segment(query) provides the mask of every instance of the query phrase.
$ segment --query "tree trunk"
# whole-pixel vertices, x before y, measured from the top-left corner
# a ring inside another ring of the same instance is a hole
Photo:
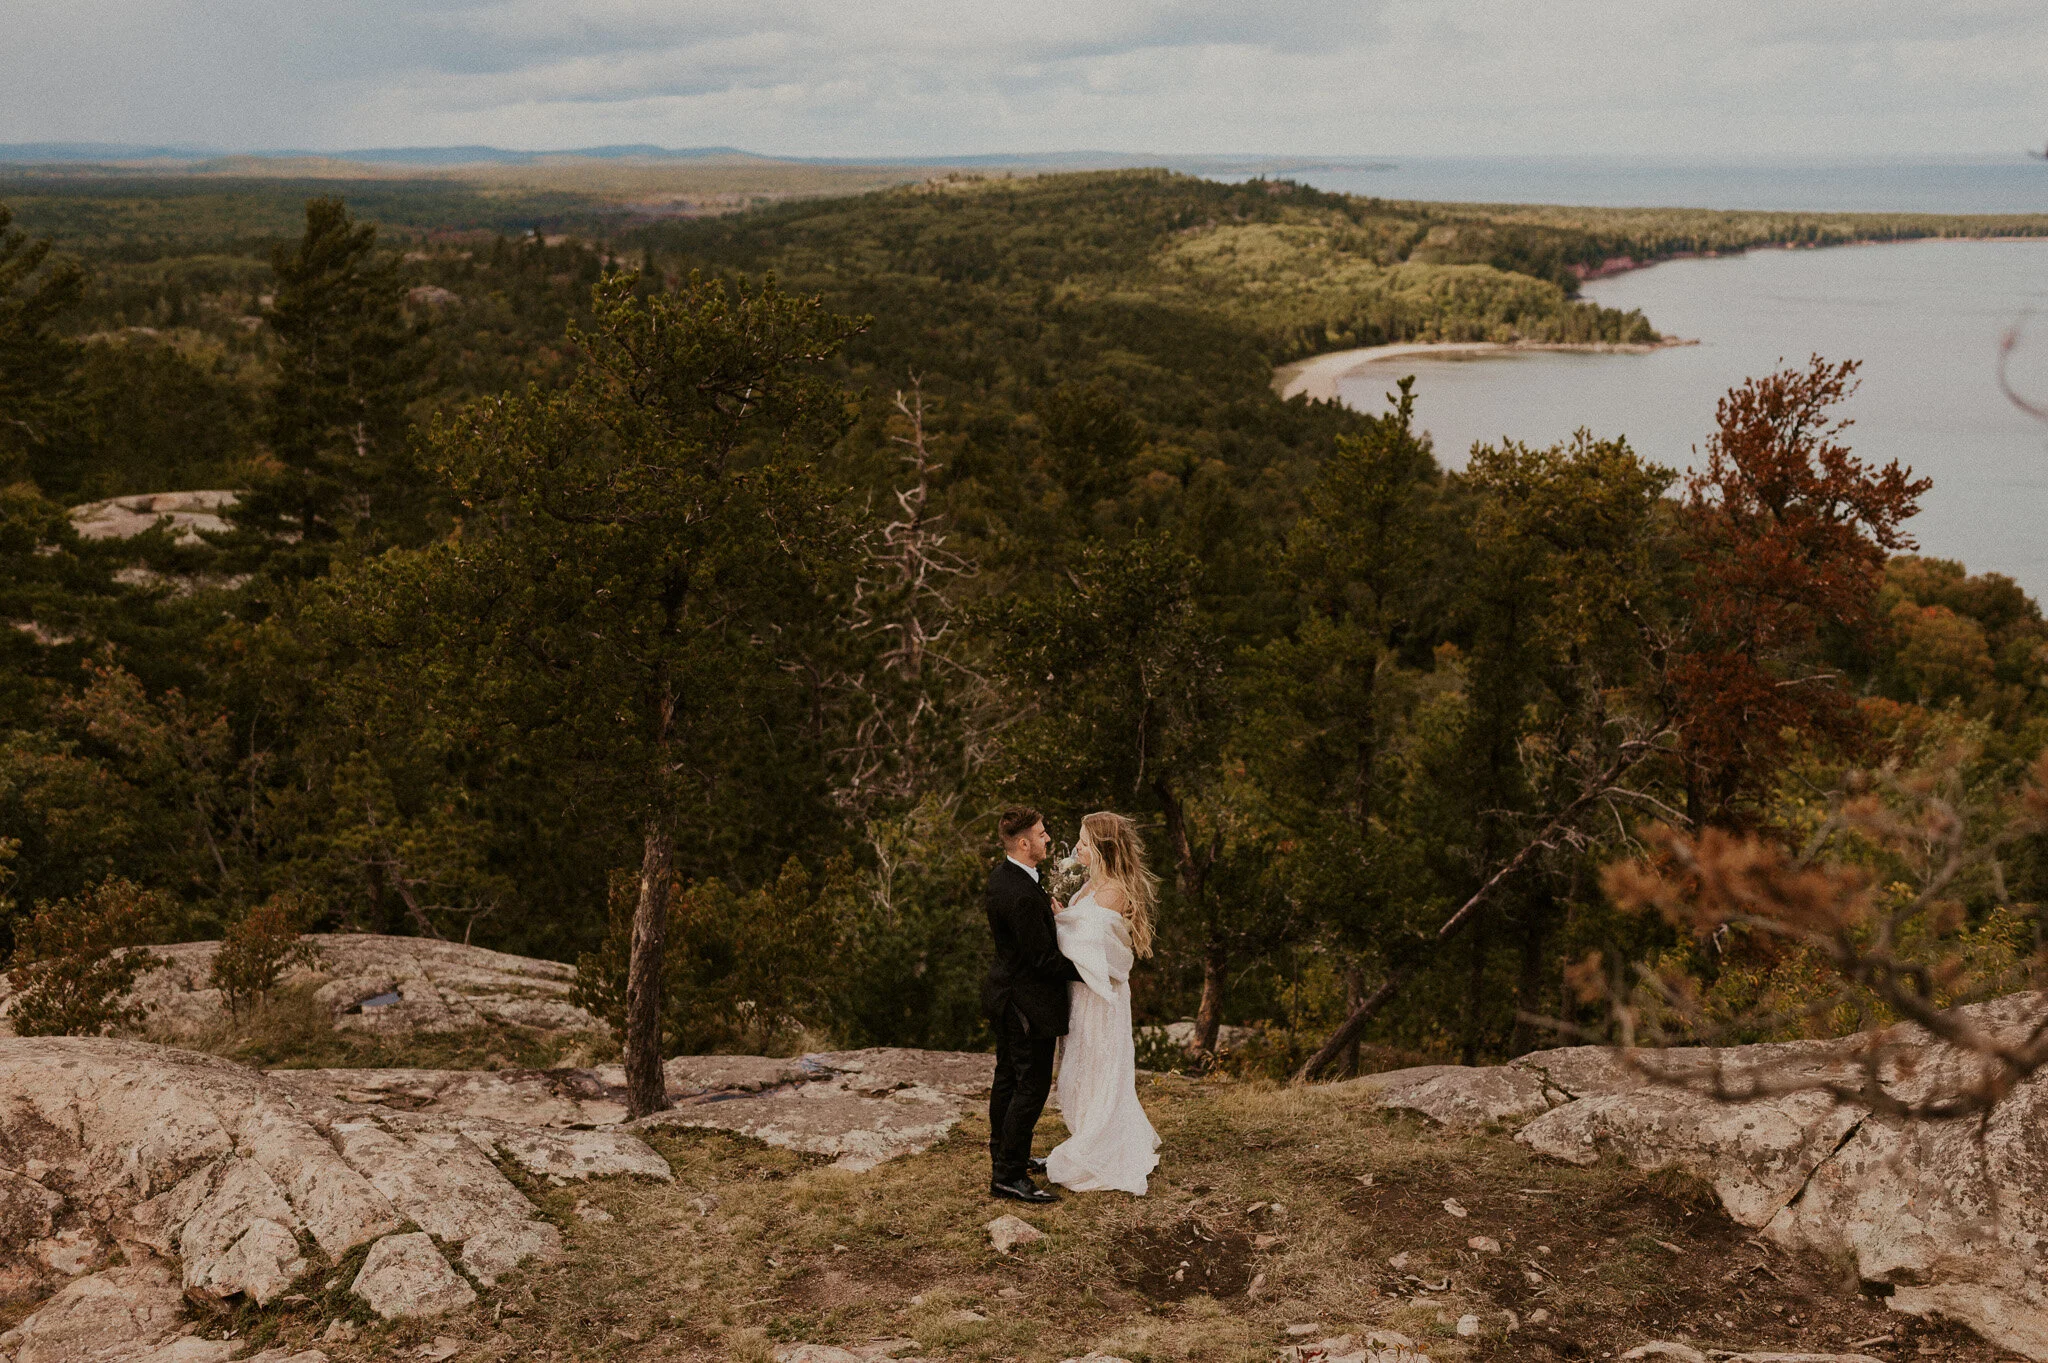
[[[1551,925],[1556,916],[1556,897],[1550,885],[1545,882],[1530,899],[1521,931],[1517,1015],[1510,1049],[1518,1056],[1536,1048],[1539,1038],[1533,1019],[1539,1014],[1545,980],[1544,951]]]
[[[629,1120],[668,1108],[661,1056],[665,940],[672,869],[672,846],[668,835],[650,823],[644,835],[643,864],[633,925],[627,989],[627,1014],[624,1054]]]
[[[1346,999],[1345,1007],[1347,1017],[1358,1008],[1364,997],[1364,984],[1362,968],[1354,957],[1346,966],[1344,976]],[[1361,1060],[1361,1039],[1354,1035],[1345,1049],[1343,1057],[1343,1073],[1347,1078],[1359,1075]]]
[[[1471,952],[1468,967],[1467,994],[1460,1062],[1467,1066],[1476,1064],[1484,1028],[1482,1014],[1485,995],[1485,977],[1491,942],[1491,916],[1482,917],[1470,938]]]
[[[1198,914],[1204,910],[1203,897],[1207,870],[1214,864],[1220,845],[1220,836],[1199,854],[1194,849],[1184,807],[1164,778],[1154,781],[1154,790],[1161,803],[1169,843],[1174,853],[1177,878],[1187,909]],[[1228,953],[1227,941],[1219,923],[1212,919],[1204,956],[1202,993],[1197,1013],[1194,1043],[1197,1053],[1213,1059],[1220,1028]]]
[[[1221,1023],[1227,954],[1221,940],[1212,940],[1204,954],[1202,992],[1197,1012],[1194,1041],[1196,1050],[1206,1056],[1214,1057]]]

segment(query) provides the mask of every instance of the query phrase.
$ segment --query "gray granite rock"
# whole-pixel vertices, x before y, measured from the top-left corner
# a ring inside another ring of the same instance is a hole
[[[215,1057],[130,1041],[60,1037],[0,1039],[0,1215],[41,1237],[15,1249],[14,1262],[34,1269],[23,1293],[34,1297],[63,1278],[92,1274],[118,1243],[132,1255],[155,1253],[181,1295],[269,1303],[313,1268],[308,1241],[328,1264],[370,1240],[382,1247],[408,1221],[422,1232],[403,1246],[406,1272],[419,1276],[418,1244],[463,1288],[427,1234],[440,1238],[474,1279],[487,1285],[519,1263],[556,1256],[561,1235],[499,1169],[500,1158],[554,1180],[626,1175],[666,1180],[668,1164],[627,1131],[523,1127],[490,1118],[413,1112],[340,1102]],[[66,1315],[73,1282],[30,1318],[53,1330]],[[409,1293],[372,1276],[388,1306]]]
[[[350,1289],[386,1320],[437,1316],[471,1306],[476,1300],[475,1290],[450,1268],[425,1231],[384,1237],[373,1245]]]
[[[68,515],[81,538],[90,540],[127,539],[143,533],[165,520],[179,545],[201,544],[201,532],[221,533],[233,528],[220,513],[238,501],[236,492],[225,490],[200,490],[129,495],[72,507]]]

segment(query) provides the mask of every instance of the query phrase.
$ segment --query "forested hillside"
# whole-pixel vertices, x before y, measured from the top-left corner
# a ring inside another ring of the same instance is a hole
[[[2040,942],[2038,838],[1999,832],[2048,731],[2048,624],[2010,580],[1911,556],[1912,475],[1860,464],[1833,423],[1855,356],[1761,376],[1697,422],[1711,462],[1691,479],[1645,463],[1608,430],[1551,449],[1483,448],[1452,474],[1413,428],[1406,389],[1372,415],[1272,395],[1274,364],[1330,349],[1408,339],[1651,341],[1654,321],[1578,301],[1578,278],[1617,258],[1890,235],[2040,231],[2042,222],[1626,213],[1406,204],[1142,172],[932,184],[686,221],[432,185],[349,185],[347,207],[292,185],[14,184],[0,267],[0,685],[1,945],[215,935],[265,905],[311,927],[440,934],[588,964],[589,1003],[617,1014],[634,904],[671,884],[668,1048],[980,1044],[981,885],[1002,803],[1039,804],[1062,840],[1095,807],[1138,817],[1166,886],[1159,957],[1138,975],[1140,1019],[1253,1027],[1234,1064],[1362,1063],[1348,1042],[1475,1059],[1533,1045],[1542,1017],[1605,1026],[1597,994],[1656,980],[1663,1025],[1753,1037],[1840,1029],[1884,1004],[1840,967],[1867,922],[1797,932],[1685,919],[1682,866],[1802,846],[1918,914],[1897,951],[1946,999],[2013,983]],[[84,541],[64,507],[114,495],[203,487],[238,490],[228,533]],[[1841,816],[1861,800],[1944,831],[1931,842]],[[1659,847],[1671,886],[1613,876]]]

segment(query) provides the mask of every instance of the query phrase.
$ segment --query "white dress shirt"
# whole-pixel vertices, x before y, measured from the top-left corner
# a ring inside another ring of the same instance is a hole
[[[1037,868],[1025,864],[1010,856],[1006,856],[1006,860],[1017,866],[1032,878],[1035,883],[1042,883]]]

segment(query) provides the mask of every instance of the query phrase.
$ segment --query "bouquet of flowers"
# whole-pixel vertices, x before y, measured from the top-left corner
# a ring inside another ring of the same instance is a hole
[[[1070,847],[1060,856],[1053,860],[1043,875],[1044,888],[1058,906],[1064,907],[1089,879],[1088,869],[1080,863]]]

